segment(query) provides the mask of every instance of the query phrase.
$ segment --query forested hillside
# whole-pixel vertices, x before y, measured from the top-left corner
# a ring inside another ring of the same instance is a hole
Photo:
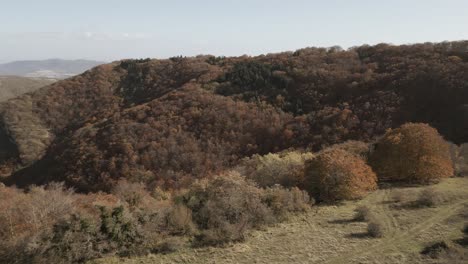
[[[446,139],[458,144],[468,140],[468,42],[446,42],[396,46],[384,44],[357,47],[346,50],[338,48],[307,48],[295,51],[251,57],[225,57],[199,56],[192,58],[176,57],[165,60],[126,60],[96,67],[80,75],[51,85],[32,93],[11,100],[1,105],[0,158],[3,175],[12,175],[3,179],[6,183],[18,185],[53,181],[64,181],[81,190],[107,190],[120,178],[173,187],[182,186],[191,179],[213,174],[235,165],[243,157],[294,148],[318,150],[330,145],[351,139],[369,141],[383,134],[386,130],[408,122],[425,122],[436,128]]]
[[[468,41],[436,44],[362,46],[344,50],[337,48],[305,48],[297,51],[251,57],[227,57],[198,56],[193,58],[175,57],[164,60],[125,60],[99,66],[75,77],[54,83],[0,104],[0,263],[85,263],[99,258],[149,256],[149,262],[191,262],[219,259],[250,263],[256,261],[338,263],[372,261],[376,258],[389,262],[428,263],[429,259],[442,263],[467,263],[466,201],[467,147],[468,134]],[[247,240],[246,249],[231,247],[216,249],[211,246],[227,246]],[[239,254],[230,256],[221,256],[230,249]],[[272,230],[251,236],[253,231]]]

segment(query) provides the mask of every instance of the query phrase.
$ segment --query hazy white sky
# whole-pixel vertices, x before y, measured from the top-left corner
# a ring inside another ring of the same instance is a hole
[[[110,61],[124,58],[147,57],[161,58],[178,55],[190,56],[200,54],[229,55],[258,54],[296,49],[309,46],[328,46],[339,45],[343,47],[384,42],[397,44],[418,42],[468,39],[468,1],[464,0],[352,0],[329,0],[325,1],[303,0],[239,0],[235,1],[207,0],[171,0],[164,1],[152,0],[81,0],[77,1],[55,0],[0,0],[0,61],[55,58],[76,59],[80,58]]]

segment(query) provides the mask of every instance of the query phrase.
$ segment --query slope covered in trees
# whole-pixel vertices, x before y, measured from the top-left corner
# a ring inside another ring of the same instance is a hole
[[[278,151],[289,148],[311,148],[315,150],[351,139],[368,141],[405,122],[425,122],[436,128],[447,139],[456,143],[468,142],[468,42],[446,42],[448,43],[395,46],[385,44],[357,47],[346,50],[335,48],[308,48],[295,51],[254,57],[224,57],[200,56],[193,58],[176,57],[166,60],[127,60],[97,67],[78,76],[51,85],[33,93],[8,101],[0,106],[0,144],[5,145],[0,154],[2,171],[15,172],[5,181],[11,183],[26,183],[63,180],[82,190],[108,189],[112,183],[122,177],[172,187],[181,186],[188,179],[206,176],[233,166],[241,157]]]
[[[41,174],[54,178],[44,180],[65,180],[73,186],[87,190],[106,190],[121,177],[134,181],[168,187],[179,187],[193,178],[200,178],[218,172],[232,165],[242,157],[258,153],[264,154],[277,151],[283,147],[281,140],[284,124],[291,120],[292,116],[278,111],[271,107],[260,109],[254,104],[234,101],[228,98],[217,96],[197,88],[183,88],[160,98],[116,114],[104,121],[86,125],[53,147],[47,158],[52,158],[45,168],[51,168]]]

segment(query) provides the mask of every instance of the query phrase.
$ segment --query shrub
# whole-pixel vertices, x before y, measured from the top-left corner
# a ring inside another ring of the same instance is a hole
[[[192,220],[192,214],[191,210],[184,205],[178,204],[170,207],[166,215],[165,223],[165,227],[168,229],[171,234],[176,234],[180,235],[191,234],[195,232],[196,228]]]
[[[405,182],[426,184],[440,181],[443,178],[449,177],[453,175],[454,171],[449,149],[447,142],[438,134],[437,130],[426,124],[414,123],[407,123],[399,128],[388,131],[378,142],[370,158],[370,163],[377,173],[381,181],[401,181]]]
[[[463,227],[462,231],[464,235],[465,236],[461,239],[460,239],[458,243],[463,246],[468,246],[468,223]]]
[[[177,251],[184,246],[184,241],[179,237],[172,237],[165,240],[159,244],[157,246],[153,251],[156,253],[161,253],[163,254],[172,253]]]
[[[163,201],[170,200],[172,197],[170,192],[165,191],[158,186],[159,187],[156,187],[152,190],[151,195],[153,198],[159,201]]]
[[[458,176],[468,176],[468,143],[465,143],[460,145],[455,162],[456,172]]]
[[[468,252],[463,248],[449,241],[440,241],[431,244],[425,247],[420,253],[434,259],[438,259],[443,261],[439,263],[458,263],[462,264],[463,263],[467,263],[468,259]]]
[[[367,160],[368,158],[369,153],[370,149],[370,144],[365,142],[352,140],[349,140],[345,142],[340,144],[333,145],[334,148],[336,148],[344,150],[348,152],[356,155],[360,157],[364,160]]]
[[[401,190],[393,190],[392,193],[392,198],[393,202],[398,203],[400,203],[406,200],[407,199],[407,195],[405,191]]]
[[[374,218],[369,221],[367,229],[368,235],[375,238],[380,238],[384,236],[385,232],[383,223],[377,218],[374,217]]]
[[[420,192],[418,197],[416,201],[415,202],[415,206],[422,207],[433,207],[438,205],[444,201],[442,195],[433,188],[426,188]]]
[[[112,211],[105,207],[100,207],[101,214],[100,216],[101,220],[100,227],[100,232],[108,238],[108,239],[117,243],[121,246],[126,245],[131,245],[139,239],[141,235],[137,232],[134,219],[132,219],[130,215],[126,214],[125,209],[123,206],[113,208]]]
[[[31,236],[45,229],[49,229],[56,222],[67,216],[73,212],[73,204],[76,199],[72,190],[64,188],[63,184],[52,183],[45,187],[32,186],[27,193],[21,190],[12,188],[4,188],[0,189],[0,222],[3,223],[0,227],[0,240],[7,241],[18,241],[26,237]]]
[[[301,185],[304,173],[304,162],[314,156],[310,153],[302,153],[294,151],[293,152],[289,152],[274,154],[271,153],[263,156],[257,154],[243,160],[237,169],[241,174],[254,181],[261,187],[270,187],[278,184],[287,187],[292,187]]]
[[[68,219],[60,221],[54,225],[50,232],[43,232],[35,239],[29,240],[28,247],[23,251],[28,255],[35,259],[40,263],[80,263],[110,254],[117,254],[121,256],[127,256],[137,254],[141,254],[149,252],[144,239],[144,235],[138,231],[137,221],[131,217],[123,206],[111,208],[99,207],[101,214],[99,220],[95,222],[81,215],[73,215]]]
[[[290,213],[307,210],[311,203],[307,193],[296,188],[288,189],[278,186],[266,189],[258,188],[255,184],[236,173],[228,174],[198,181],[188,190],[180,190],[181,196],[175,196],[174,201],[168,200],[169,194],[157,188],[151,197],[142,184],[119,182],[113,189],[114,195],[101,193],[89,194],[76,194],[59,184],[53,184],[47,187],[34,187],[28,192],[6,187],[0,189],[0,219],[4,225],[0,225],[0,259],[7,263],[82,263],[92,259],[112,255],[124,256],[141,255],[151,252],[162,253],[172,252],[183,246],[184,240],[181,236],[194,235],[194,245],[218,245],[230,242],[243,240],[249,229],[258,227],[284,219]]]
[[[311,200],[307,192],[301,190],[295,187],[289,190],[284,188],[280,186],[274,186],[274,187],[266,189],[264,194],[262,198],[263,202],[273,211],[273,213],[278,220],[283,220],[287,218],[291,213],[298,212],[302,212],[307,210],[315,201]]]
[[[161,230],[167,230],[166,223],[158,216],[164,213],[159,204],[150,204],[144,198],[140,203],[145,210],[129,209],[128,203],[120,203],[116,196],[105,194],[74,194],[72,190],[65,189],[62,184],[51,184],[45,187],[33,187],[27,192],[12,188],[1,188],[0,193],[0,245],[0,258],[7,263],[76,263],[111,254],[128,255],[147,253],[155,244],[153,239],[163,235]],[[148,197],[144,191],[144,197]]]
[[[223,245],[230,242],[237,242],[245,240],[245,235],[247,231],[247,227],[245,222],[237,224],[232,224],[225,222],[216,228],[212,228],[203,230],[195,236],[195,239],[193,245],[198,247],[199,246],[218,246]]]
[[[432,258],[436,258],[437,257],[443,252],[449,249],[449,246],[447,242],[443,241],[439,242],[437,242],[427,246],[421,252],[421,254],[426,255],[427,255]]]
[[[9,243],[9,252],[0,252],[2,259],[9,263],[41,263],[82,263],[92,259],[104,256],[110,254],[118,254],[122,256],[126,256],[147,250],[146,249],[143,237],[137,230],[136,222],[126,214],[123,207],[116,207],[111,210],[101,207],[101,216],[96,222],[89,218],[78,214],[74,214],[55,223],[49,229],[48,225],[42,232],[37,232],[15,244]]]
[[[192,209],[193,219],[201,231],[196,238],[196,244],[201,245],[211,245],[222,244],[231,241],[238,241],[243,240],[246,232],[249,228],[258,227],[273,220],[273,216],[271,211],[266,205],[262,203],[262,191],[256,187],[253,183],[248,181],[237,173],[230,173],[225,175],[216,177],[211,180],[203,180],[196,182],[188,192],[184,195],[183,199],[188,208]]]
[[[123,179],[116,183],[118,184],[112,188],[112,193],[123,201],[127,202],[131,209],[140,206],[146,196],[148,196],[148,193],[145,188],[145,185],[141,183],[131,183],[124,179]]]
[[[360,158],[355,155],[341,149],[330,148],[320,152],[317,156],[306,162],[305,181],[305,186],[311,195],[317,199],[323,201],[347,200],[363,198],[368,192],[377,189],[377,177],[370,167]]]
[[[307,193],[296,188],[288,189],[278,186],[266,189],[259,188],[251,181],[242,176],[236,172],[231,172],[224,175],[217,176],[212,179],[206,179],[195,182],[191,188],[178,199],[192,211],[193,221],[197,226],[199,231],[195,238],[194,244],[198,246],[205,245],[220,245],[230,242],[243,240],[249,229],[256,228],[278,221],[283,220],[289,213],[307,210],[310,206],[311,202]]]
[[[354,219],[356,221],[366,221],[370,220],[370,211],[369,207],[365,206],[359,206],[357,209],[356,207]]]
[[[35,262],[42,263],[78,263],[102,256],[106,252],[113,250],[109,243],[104,243],[103,237],[98,237],[99,233],[99,228],[97,224],[90,221],[77,215],[73,215],[70,219],[63,220],[55,224],[53,229],[49,232],[42,232],[36,239],[28,243],[34,247],[29,247],[24,250]],[[96,246],[101,239],[98,248]]]

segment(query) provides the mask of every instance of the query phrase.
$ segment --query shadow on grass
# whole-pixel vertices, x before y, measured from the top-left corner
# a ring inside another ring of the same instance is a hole
[[[351,223],[362,222],[362,221],[357,220],[353,218],[351,219],[336,219],[328,221],[328,223],[333,224],[347,224]]]
[[[383,190],[384,189],[389,189],[402,188],[406,188],[421,187],[422,185],[418,183],[414,183],[403,181],[395,181],[391,182],[380,182],[379,185],[379,189]]]
[[[355,238],[362,239],[371,237],[369,233],[367,232],[360,232],[356,233],[352,233],[346,236],[349,238]]]
[[[466,248],[467,246],[468,248],[468,237],[463,238],[454,240],[454,242]]]
[[[436,205],[431,205],[423,203],[420,201],[410,201],[405,203],[397,204],[393,205],[392,208],[397,209],[412,210],[416,210],[426,208],[434,208],[438,206]]]

